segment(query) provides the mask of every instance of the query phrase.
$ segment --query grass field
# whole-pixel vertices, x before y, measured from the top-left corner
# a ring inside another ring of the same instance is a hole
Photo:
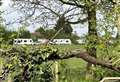
[[[57,48],[59,51],[60,52],[65,53],[63,52],[68,52],[72,50],[80,49],[81,50],[85,50],[84,45],[75,45],[71,44],[73,45],[47,45],[48,48],[49,47]],[[38,45],[43,48],[46,47],[46,45]]]

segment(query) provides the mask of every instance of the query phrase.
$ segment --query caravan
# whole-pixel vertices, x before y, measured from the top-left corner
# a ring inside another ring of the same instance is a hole
[[[21,44],[19,45],[23,44],[26,44],[31,45],[29,44],[34,44],[33,40],[31,39],[14,39],[14,43],[12,44],[19,44],[17,45]]]
[[[52,43],[55,44],[71,44],[72,43],[70,39],[53,39]]]

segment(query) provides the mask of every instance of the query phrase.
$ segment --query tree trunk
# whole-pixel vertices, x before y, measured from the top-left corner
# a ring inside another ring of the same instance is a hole
[[[88,19],[88,30],[89,28],[88,33],[88,41],[89,41],[87,45],[87,50],[88,54],[96,58],[96,47],[95,47],[97,43],[96,44],[97,40],[97,34],[96,25],[97,27],[96,20],[96,5],[92,3],[90,3],[90,5],[89,3],[87,7]],[[87,70],[89,74],[92,66],[92,63],[88,63],[87,66]]]

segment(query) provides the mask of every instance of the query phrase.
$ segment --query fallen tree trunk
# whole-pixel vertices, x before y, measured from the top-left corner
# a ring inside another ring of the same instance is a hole
[[[120,73],[120,67],[113,65],[111,65],[113,64],[108,61],[101,60],[94,57],[90,55],[86,52],[81,51],[77,50],[73,51],[70,52],[66,54],[68,55],[65,55],[62,57],[58,55],[52,54],[53,55],[48,55],[50,56],[46,59],[50,61],[53,60],[57,60],[55,61],[59,60],[68,59],[73,57],[80,58],[87,62],[95,65],[99,65],[99,66],[107,68],[115,71]],[[3,53],[7,51],[4,50],[0,50],[0,56],[2,53],[5,54]],[[44,61],[43,60],[43,62],[44,62]]]
[[[85,52],[77,51],[71,51],[73,52],[69,53],[69,55],[63,57],[52,57],[52,60],[53,60],[53,58],[56,60],[68,59],[73,57],[80,58],[87,62],[95,65],[99,65],[99,66],[107,68],[113,70],[117,72],[120,72],[120,67],[113,65],[111,65],[113,64],[107,61],[101,60],[94,57]],[[51,61],[50,57],[51,58],[50,56],[49,61],[50,59]],[[52,56],[52,55],[51,54],[51,56]]]

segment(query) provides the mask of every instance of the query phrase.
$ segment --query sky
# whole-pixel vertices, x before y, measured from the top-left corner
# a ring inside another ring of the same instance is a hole
[[[20,13],[18,14],[18,12],[17,12],[13,9],[9,7],[10,0],[2,0],[3,3],[0,9],[7,12],[6,13],[6,14],[4,14],[3,13],[3,18],[5,18],[5,21],[8,22],[13,20],[17,18],[17,15],[21,15]],[[88,28],[86,27],[88,27],[86,23],[82,25],[80,24],[73,26],[73,32],[74,32],[80,36],[84,35],[88,33]],[[17,23],[10,25],[6,26],[10,29],[15,30],[19,29],[17,28],[20,27],[20,24],[15,24]],[[35,27],[34,24],[32,27],[32,25],[26,28],[31,32],[34,32],[36,28],[37,29],[39,27],[38,23]],[[102,15],[98,14],[97,13],[97,17],[102,18]],[[113,36],[114,38],[116,36],[116,32]],[[117,32],[116,28],[115,31]],[[104,34],[104,32],[101,33]],[[7,14],[8,13],[9,13],[11,14]],[[13,12],[11,13],[9,12]]]

